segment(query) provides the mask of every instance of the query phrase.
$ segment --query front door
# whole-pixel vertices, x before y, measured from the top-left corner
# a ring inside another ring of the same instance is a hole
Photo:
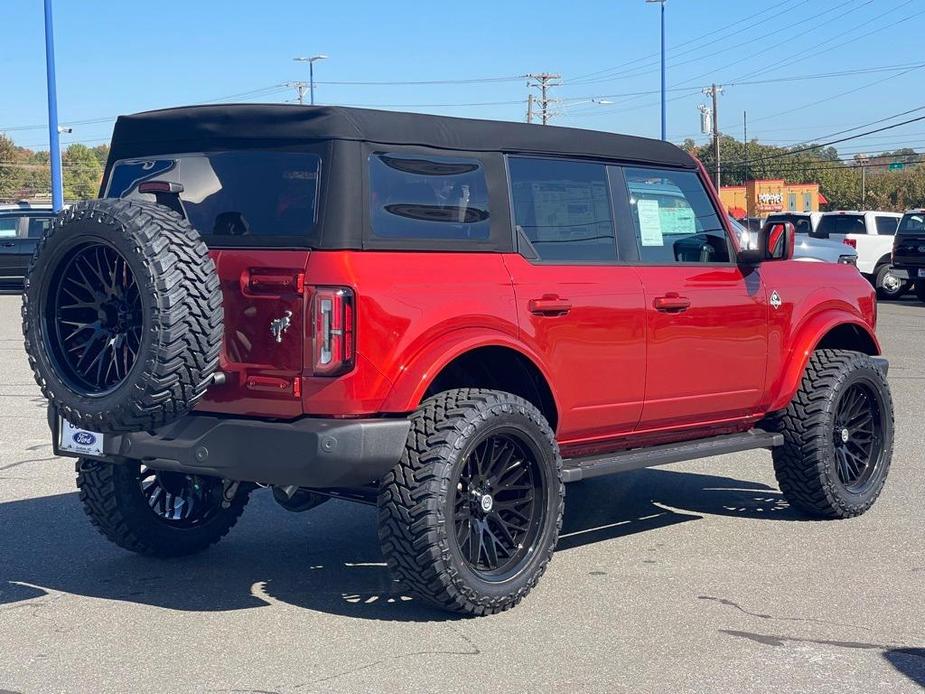
[[[624,168],[631,221],[622,231],[634,234],[631,244],[639,257],[635,262],[643,285],[646,307],[647,345],[647,372],[644,404],[639,431],[723,422],[755,413],[762,395],[767,361],[768,329],[768,305],[758,270],[743,270],[736,264],[729,236],[697,172],[637,168]]]
[[[515,220],[521,254],[504,257],[513,281],[522,338],[540,354],[551,374],[560,412],[557,434],[561,444],[597,441],[632,432],[641,415],[645,378],[645,314],[641,282],[635,269],[620,264],[615,240],[611,188],[607,168],[604,164],[515,156],[508,160]]]

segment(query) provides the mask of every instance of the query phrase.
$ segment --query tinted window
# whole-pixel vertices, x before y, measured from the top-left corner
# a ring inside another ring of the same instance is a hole
[[[138,192],[138,186],[145,182],[162,181],[179,183],[184,187],[179,197],[190,223],[204,236],[226,237],[271,236],[289,237],[310,235],[318,218],[316,208],[321,161],[316,154],[243,150],[243,151],[172,155],[153,159],[124,160],[116,163],[111,173],[107,191],[107,197],[136,198],[155,201],[155,194]]]
[[[609,261],[617,258],[608,179],[605,166],[601,164],[536,158],[511,158],[509,162],[514,218],[520,237],[530,242],[539,259],[555,261]]]
[[[808,216],[800,215],[779,215],[776,214],[767,216],[767,223],[776,223],[789,222],[794,225],[796,233],[801,234],[808,234],[812,232],[812,225],[811,220]]]
[[[20,217],[2,217],[0,220],[0,238],[9,238],[16,237]]]
[[[376,154],[369,157],[372,234],[379,239],[464,240],[488,241],[490,230],[487,183],[482,165],[479,161],[471,158],[396,154]]]
[[[27,238],[40,238],[53,220],[53,218],[47,217],[30,217],[27,230]]]
[[[898,218],[882,216],[876,216],[875,218],[878,235],[889,235],[891,236],[895,234],[899,220]]]
[[[925,213],[909,213],[904,216],[899,225],[897,233],[901,235],[910,234],[908,235],[925,233]]]
[[[648,264],[669,264],[679,262],[729,262],[730,256],[727,234],[698,176],[690,172],[627,168],[625,172],[636,237],[641,261]]]
[[[821,218],[814,235],[820,237],[826,238],[831,234],[866,234],[866,228],[863,216],[859,215],[826,215]]]

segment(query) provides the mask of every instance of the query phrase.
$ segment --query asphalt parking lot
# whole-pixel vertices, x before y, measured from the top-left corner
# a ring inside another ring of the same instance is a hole
[[[922,500],[925,489],[925,307],[912,300],[880,305],[880,335],[892,364],[890,379],[896,406],[896,445],[891,474],[882,497],[869,514],[847,522],[807,522],[791,511],[778,493],[767,452],[756,452],[628,474],[569,486],[564,532],[556,556],[538,589],[514,611],[483,619],[460,619],[430,610],[395,593],[377,547],[373,508],[335,501],[306,514],[290,514],[275,505],[267,492],[255,495],[237,528],[219,545],[198,557],[163,562],[134,556],[103,541],[85,518],[75,493],[73,462],[51,456],[43,401],[27,367],[19,327],[19,296],[0,297],[0,692],[590,691],[595,692],[919,692],[925,685],[925,534]]]

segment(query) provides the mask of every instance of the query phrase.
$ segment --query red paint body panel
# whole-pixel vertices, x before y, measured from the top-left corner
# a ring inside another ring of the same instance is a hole
[[[374,251],[213,250],[224,293],[226,334],[220,369],[227,374],[227,383],[212,385],[199,410],[285,420],[304,415],[340,417],[403,414],[413,411],[443,367],[464,353],[483,346],[504,346],[530,359],[549,384],[558,413],[557,435],[565,455],[585,455],[747,429],[765,414],[786,406],[797,388],[809,354],[830,329],[846,323],[856,325],[874,340],[875,305],[872,287],[851,266],[793,261],[769,261],[751,269],[719,264],[660,266],[591,264],[557,265],[530,262],[518,254]],[[311,311],[313,286],[351,287],[356,297],[356,364],[348,373],[331,378],[312,375]],[[277,343],[270,332],[270,322],[291,310],[291,326]],[[776,290],[783,304],[774,310],[768,300]],[[710,181],[700,172],[706,188],[716,200]]]
[[[538,354],[546,370],[554,375],[553,389],[559,404],[558,437],[563,443],[598,436],[610,437],[628,434],[637,427],[642,409],[646,375],[645,311],[642,287],[636,268],[625,266],[532,264],[520,256],[511,254],[504,259],[513,279],[521,339],[533,354]],[[531,303],[544,297],[565,302],[569,307],[565,314],[543,314],[531,310]]]

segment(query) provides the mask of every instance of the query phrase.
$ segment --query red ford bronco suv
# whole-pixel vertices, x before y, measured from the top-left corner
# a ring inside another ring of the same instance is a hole
[[[31,366],[46,397],[56,454],[76,457],[80,500],[102,534],[125,549],[160,557],[201,551],[229,532],[256,486],[269,487],[282,507],[302,512],[333,496],[377,505],[382,553],[406,591],[442,608],[472,614],[495,613],[517,604],[539,580],[556,547],[567,483],[620,471],[757,448],[770,448],[781,490],[792,506],[819,518],[845,518],[866,512],[881,491],[891,462],[893,408],[875,330],[876,308],[872,287],[850,266],[791,262],[795,229],[789,224],[767,225],[758,235],[757,249],[739,248],[714,191],[698,162],[670,143],[592,131],[331,107],[224,105],[154,111],[118,119],[99,199],[77,204],[61,215],[42,238],[32,262],[23,305],[23,331]]]

